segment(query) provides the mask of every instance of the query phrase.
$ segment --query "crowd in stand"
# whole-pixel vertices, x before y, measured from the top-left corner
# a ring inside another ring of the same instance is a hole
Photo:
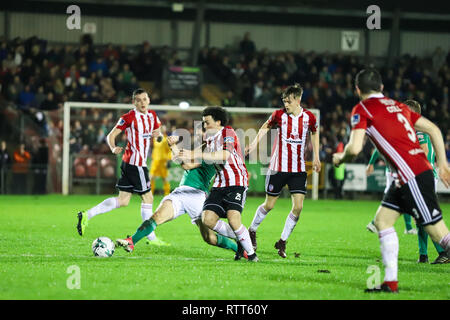
[[[229,106],[238,105],[240,100],[246,107],[259,107],[276,108],[281,106],[280,94],[285,87],[294,83],[300,83],[304,89],[302,106],[319,109],[321,113],[321,145],[322,159],[328,162],[338,143],[347,141],[349,134],[349,117],[352,107],[359,101],[354,92],[354,79],[357,72],[363,68],[362,58],[351,55],[299,51],[271,53],[266,49],[259,50],[247,32],[236,50],[211,48],[204,48],[200,54],[198,62],[209,67],[230,89],[222,103]],[[450,161],[450,122],[448,89],[450,85],[450,52],[445,52],[438,47],[432,56],[422,58],[406,55],[399,57],[391,68],[385,67],[380,70],[384,85],[384,95],[399,101],[414,99],[421,103],[424,115],[440,127],[447,145],[447,153]],[[368,144],[367,152],[363,153],[359,160],[367,162],[370,155],[370,144]]]
[[[94,46],[91,38],[85,36],[79,45],[50,45],[44,40],[33,37],[25,40],[18,38],[11,41],[0,41],[0,93],[1,105],[10,104],[33,116],[36,122],[42,126],[42,136],[46,136],[53,127],[60,127],[62,123],[45,124],[45,111],[60,109],[64,101],[108,102],[130,103],[130,93],[139,86],[139,81],[151,81],[159,85],[164,65],[182,65],[188,63],[178,58],[177,52],[165,47],[155,50],[147,41],[133,49],[125,46]],[[338,143],[345,142],[349,135],[349,117],[351,109],[358,101],[354,91],[354,76],[364,66],[360,58],[350,55],[299,51],[295,52],[270,52],[266,49],[259,50],[247,32],[237,49],[202,48],[198,58],[198,63],[210,69],[229,89],[223,102],[224,106],[236,106],[277,108],[281,106],[280,94],[285,87],[297,82],[304,88],[302,103],[304,107],[320,109],[321,114],[321,160],[328,162]],[[438,125],[442,131],[447,144],[448,154],[450,158],[450,140],[448,87],[450,83],[450,54],[438,48],[431,57],[421,58],[406,55],[398,58],[393,67],[381,69],[385,95],[401,101],[410,98],[417,100],[423,105],[423,114]],[[74,121],[71,136],[73,151],[80,151],[85,144],[102,141],[108,132],[106,121],[114,121],[112,115],[100,116],[93,111],[83,112],[81,116],[99,119],[99,126],[82,126]],[[163,103],[164,97],[152,96],[152,103]],[[367,161],[369,149],[360,160]]]

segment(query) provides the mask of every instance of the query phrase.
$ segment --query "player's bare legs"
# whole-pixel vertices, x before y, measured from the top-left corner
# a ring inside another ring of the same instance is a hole
[[[153,195],[151,191],[149,191],[145,193],[140,195],[142,200],[141,207],[141,212],[142,220],[145,221],[150,219],[153,215]],[[166,245],[163,241],[157,238],[155,233],[153,230],[147,237],[148,242],[146,243],[150,244],[161,245]]]
[[[213,230],[215,226],[219,220],[219,216],[214,212],[210,210],[204,210],[202,214],[202,221],[204,225]]]
[[[171,200],[166,200],[160,204],[158,208],[152,216],[148,219],[144,220],[140,227],[139,227],[134,235],[125,239],[117,239],[116,244],[119,246],[124,247],[125,251],[132,252],[134,249],[134,245],[143,238],[153,234],[157,226],[173,219],[174,213],[173,205]],[[148,201],[150,197],[148,196],[142,195],[142,199],[144,202],[144,198]],[[146,203],[142,202],[142,206]]]
[[[279,196],[273,196],[266,194],[266,197],[264,203],[258,207],[256,211],[253,219],[251,224],[249,228],[249,233],[253,248],[256,252],[257,247],[256,234],[257,229],[262,222],[270,211],[272,210],[275,205],[276,201],[278,200]]]
[[[124,207],[128,206],[129,203],[132,195],[132,193],[123,191],[119,191],[119,194],[117,198],[119,206],[120,207]]]
[[[197,225],[204,241],[209,244],[215,246],[217,245],[217,237],[215,232],[211,229],[205,225],[203,223],[201,219],[200,219],[196,221],[196,223]]]
[[[90,209],[85,211],[81,211],[77,213],[78,221],[77,226],[77,230],[80,236],[83,235],[90,219],[97,215],[102,214],[121,207],[126,207],[129,203],[132,193],[127,192],[123,191],[119,191],[119,196],[115,197],[108,198],[103,201]]]
[[[227,213],[227,218],[236,239],[242,246],[243,250],[245,250],[249,256],[253,255],[254,253],[248,233],[248,231],[242,223],[241,220],[241,216],[240,212],[233,210],[229,210]],[[210,210],[205,210],[202,214],[202,223],[206,226],[212,230],[217,226],[220,219],[218,215],[214,212]]]
[[[242,224],[241,217],[241,213],[236,210],[227,210],[227,218],[229,223],[235,234],[237,239],[242,247],[247,253],[249,257],[249,261],[251,260],[255,261],[256,254],[255,253],[250,239],[249,232],[246,227]],[[257,259],[256,257],[256,261],[258,261]]]
[[[294,193],[296,194],[291,194],[292,206],[292,213],[297,217],[299,217],[303,207],[303,203],[304,201],[305,195],[300,193]]]
[[[374,223],[378,231],[380,231],[393,227],[395,223],[400,216],[400,213],[394,210],[381,206],[377,209],[377,211],[374,219]]]
[[[147,192],[146,193],[141,195],[142,202],[148,204],[153,204],[153,195],[151,191]]]
[[[441,220],[432,225],[425,226],[425,230],[430,236],[433,241],[440,244],[441,246],[447,253],[448,254],[450,250],[449,249],[450,243],[447,244],[447,248],[442,245],[441,243],[444,238],[450,235],[447,227],[445,224],[444,220]]]
[[[218,220],[213,232],[212,230],[202,222],[201,218],[195,221],[197,225],[204,241],[211,245],[220,247],[226,249],[230,249],[237,253],[239,248],[238,247],[236,239],[236,236],[230,226],[226,223],[221,220]],[[243,256],[247,258],[246,252]]]
[[[157,224],[158,225],[162,224],[173,219],[174,215],[174,209],[173,205],[172,200],[166,200],[160,204],[155,212],[152,217],[152,218]]]

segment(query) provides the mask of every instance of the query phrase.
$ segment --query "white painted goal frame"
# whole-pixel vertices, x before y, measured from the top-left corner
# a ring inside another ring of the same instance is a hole
[[[63,129],[63,147],[62,170],[62,195],[68,195],[69,191],[69,174],[70,170],[69,165],[69,154],[70,146],[69,142],[70,138],[70,111],[75,108],[80,109],[87,108],[91,109],[95,108],[102,109],[119,109],[128,110],[132,109],[132,104],[108,103],[71,102],[64,102],[64,107],[63,120],[64,124]],[[180,109],[180,107],[176,105],[151,105],[151,109],[157,111],[170,111],[193,112],[201,112],[206,106],[192,106],[187,109]],[[225,107],[229,112],[236,113],[253,113],[270,114],[275,110],[270,108],[256,108],[234,107]],[[312,177],[312,199],[317,201],[318,197],[319,174],[314,171],[313,170]],[[316,109],[307,109],[315,115],[319,124],[320,124],[320,110]],[[258,131],[259,127],[254,129]],[[320,130],[316,132],[319,134]]]

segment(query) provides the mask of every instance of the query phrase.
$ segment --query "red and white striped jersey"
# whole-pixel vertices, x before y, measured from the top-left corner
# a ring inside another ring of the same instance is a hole
[[[277,128],[278,133],[273,146],[269,169],[273,171],[282,172],[305,172],[305,153],[307,137],[309,132],[316,132],[318,125],[315,117],[313,113],[303,108],[300,114],[297,116],[287,114],[284,108],[273,112],[268,121],[269,128]]]
[[[146,114],[144,114],[135,109],[133,109],[121,117],[115,127],[126,132],[128,142],[125,151],[123,155],[122,160],[132,165],[146,167],[147,165],[147,158],[150,146],[152,133],[155,130],[159,128],[161,123],[154,110],[148,110]]]
[[[385,97],[380,93],[370,95],[369,97],[355,106],[352,111],[351,120],[352,130],[357,129],[364,129],[371,140],[376,146],[379,151],[389,163],[392,169],[397,172],[401,184],[405,184],[419,174],[432,168],[420,146],[414,127],[415,122],[422,116],[412,111],[407,105]]]
[[[248,174],[238,138],[234,130],[229,126],[227,126],[213,136],[206,139],[207,146],[205,152],[213,152],[223,150],[228,150],[231,154],[228,159],[224,164],[215,164],[216,170],[217,172],[213,187],[218,187],[241,186],[248,187]]]

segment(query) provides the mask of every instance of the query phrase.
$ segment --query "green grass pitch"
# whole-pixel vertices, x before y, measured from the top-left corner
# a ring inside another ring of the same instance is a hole
[[[50,195],[46,196],[0,196],[0,299],[62,299],[66,300],[79,299],[235,300],[362,299],[450,299],[450,265],[417,264],[418,253],[417,236],[403,234],[404,223],[402,218],[395,224],[400,243],[399,262],[399,295],[363,293],[369,277],[377,275],[368,271],[379,267],[381,280],[384,275],[377,236],[364,228],[372,218],[378,206],[379,201],[360,201],[306,200],[299,222],[287,243],[287,259],[280,258],[273,246],[279,238],[291,205],[289,199],[280,199],[258,230],[258,252],[260,263],[254,264],[244,261],[234,261],[232,251],[210,246],[203,242],[196,226],[192,225],[187,215],[158,227],[155,233],[172,246],[166,247],[147,246],[143,240],[137,245],[134,253],[130,254],[118,247],[111,258],[95,258],[91,250],[91,243],[97,236],[107,236],[113,240],[133,233],[141,222],[139,197],[134,196],[129,206],[92,218],[84,236],[80,237],[76,231],[76,212],[96,205],[108,196],[75,195],[71,196]],[[248,228],[258,204],[264,200],[260,197],[248,197],[242,220]],[[450,224],[450,203],[441,203],[445,220]],[[429,256],[431,261],[438,255],[429,241]],[[79,282],[72,281],[78,269]],[[162,198],[155,196],[155,208]]]

